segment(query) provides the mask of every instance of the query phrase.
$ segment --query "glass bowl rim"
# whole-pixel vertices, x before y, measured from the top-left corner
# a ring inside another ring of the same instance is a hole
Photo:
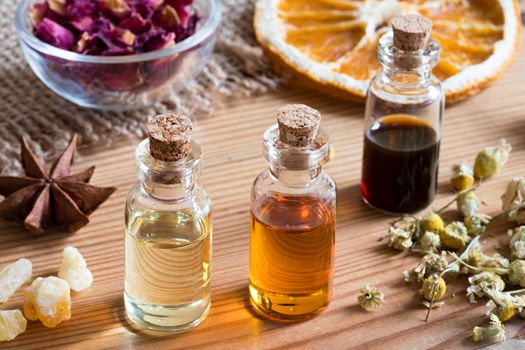
[[[23,0],[18,6],[15,16],[15,25],[17,34],[20,40],[38,52],[55,57],[72,61],[88,63],[103,64],[133,63],[153,60],[166,57],[178,53],[182,53],[195,47],[207,39],[215,33],[220,22],[222,13],[222,9],[218,0],[202,0],[205,6],[209,7],[209,15],[205,20],[201,27],[191,36],[171,47],[163,49],[145,53],[120,56],[106,56],[86,55],[77,53],[59,48],[46,43],[39,39],[33,34],[32,29],[27,20],[28,9],[31,4],[40,0]]]

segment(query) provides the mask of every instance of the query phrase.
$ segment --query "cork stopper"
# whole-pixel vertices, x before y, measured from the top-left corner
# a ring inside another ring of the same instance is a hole
[[[147,130],[150,142],[150,154],[156,159],[164,161],[177,161],[186,158],[191,151],[191,141],[192,123],[188,117],[172,113],[155,116],[147,125]]]
[[[428,19],[419,15],[406,15],[402,16],[397,16],[392,19],[391,23],[393,30],[393,46],[404,51],[416,51],[426,47],[432,27],[432,22]]]
[[[300,147],[304,147],[314,143],[319,127],[321,116],[317,110],[303,104],[289,104],[278,109],[277,114],[277,118],[279,130],[279,140],[282,142],[291,146]]]

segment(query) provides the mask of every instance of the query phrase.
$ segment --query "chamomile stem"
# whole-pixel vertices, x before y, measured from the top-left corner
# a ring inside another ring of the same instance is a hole
[[[492,217],[489,222],[489,223],[502,216],[507,214],[512,211],[522,209],[520,208],[525,208],[525,203],[522,204],[517,206],[518,207],[509,208],[500,212]]]
[[[462,195],[471,192],[475,190],[481,185],[481,181],[480,181],[472,187],[464,191],[459,192],[455,197],[438,210],[435,212],[438,214],[440,214],[449,207],[455,202],[456,202],[460,195]]]
[[[430,313],[432,309],[435,299],[435,294],[439,279],[435,279],[437,280],[433,282],[431,289],[431,298],[429,306],[427,312],[425,320],[426,323],[429,319]]]
[[[515,290],[507,292],[510,294],[517,294],[525,292],[525,289],[518,289],[520,290]]]
[[[508,272],[508,269],[500,268],[493,268],[487,267],[481,268],[473,266],[469,264],[464,261],[454,253],[449,252],[449,253],[453,258],[455,261],[475,271],[480,272],[486,271],[488,272],[492,272],[498,274],[498,272],[504,274]]]

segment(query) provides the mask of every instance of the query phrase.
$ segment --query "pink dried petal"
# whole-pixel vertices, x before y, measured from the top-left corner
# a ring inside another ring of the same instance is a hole
[[[130,17],[124,20],[119,24],[121,28],[129,30],[135,34],[141,34],[146,32],[150,30],[151,28],[151,23],[149,20],[145,20],[141,15],[137,13],[133,13]]]
[[[122,19],[126,17],[131,14],[131,9],[127,3],[123,0],[100,0],[100,8],[104,11],[110,14],[114,17],[118,19]]]
[[[152,17],[156,9],[160,7],[162,5],[163,1],[164,0],[131,0],[130,2],[134,12],[138,13],[144,18],[148,18],[148,19]]]
[[[75,39],[71,31],[67,29],[59,24],[47,18],[43,18],[35,27],[35,35],[40,39],[45,42],[49,44],[66,50],[70,49],[75,41]]]
[[[161,34],[153,37],[148,40],[148,41],[144,43],[143,50],[145,52],[147,52],[159,50],[170,47],[175,45],[175,34],[170,32],[170,33]]]
[[[190,1],[187,5],[187,2],[179,0],[167,0],[166,4],[174,8],[177,13],[179,18],[180,18],[180,22],[183,26],[187,26],[189,20],[190,14],[188,10],[188,6],[192,2]]]
[[[91,32],[94,30],[95,26],[95,21],[90,17],[85,17],[79,20],[71,21],[71,25],[81,32]]]
[[[95,35],[84,32],[79,39],[76,44],[75,51],[79,53],[90,55],[100,55],[106,48],[105,44]]]
[[[33,3],[29,8],[28,13],[29,11],[29,16],[34,27],[37,23],[38,23],[45,17],[46,13],[49,9],[49,7],[47,3]]]
[[[197,24],[200,18],[197,14],[194,14],[189,17],[187,26],[177,26],[174,30],[177,40],[177,42],[179,42],[194,34],[196,30]]]
[[[62,16],[66,14],[66,0],[47,0],[49,7],[52,11]]]
[[[94,22],[97,16],[96,13],[96,2],[92,0],[76,0],[71,2],[67,7],[66,11],[68,18],[74,21],[78,21],[88,17]]]
[[[173,31],[177,26],[183,24],[176,10],[170,5],[166,5],[156,11],[153,17],[153,23],[158,26],[162,27],[165,31]]]

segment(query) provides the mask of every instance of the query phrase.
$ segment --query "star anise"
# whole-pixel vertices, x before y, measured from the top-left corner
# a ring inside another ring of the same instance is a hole
[[[10,220],[21,220],[26,228],[36,234],[44,233],[46,229],[54,227],[65,229],[74,233],[89,222],[88,216],[117,189],[113,187],[102,188],[89,185],[88,183],[95,170],[94,166],[74,175],[70,174],[70,167],[73,161],[77,142],[77,135],[75,134],[69,144],[47,173],[37,156],[30,149],[25,139],[21,138],[21,158],[25,176],[0,176],[0,194],[6,198],[0,203],[0,217]]]

